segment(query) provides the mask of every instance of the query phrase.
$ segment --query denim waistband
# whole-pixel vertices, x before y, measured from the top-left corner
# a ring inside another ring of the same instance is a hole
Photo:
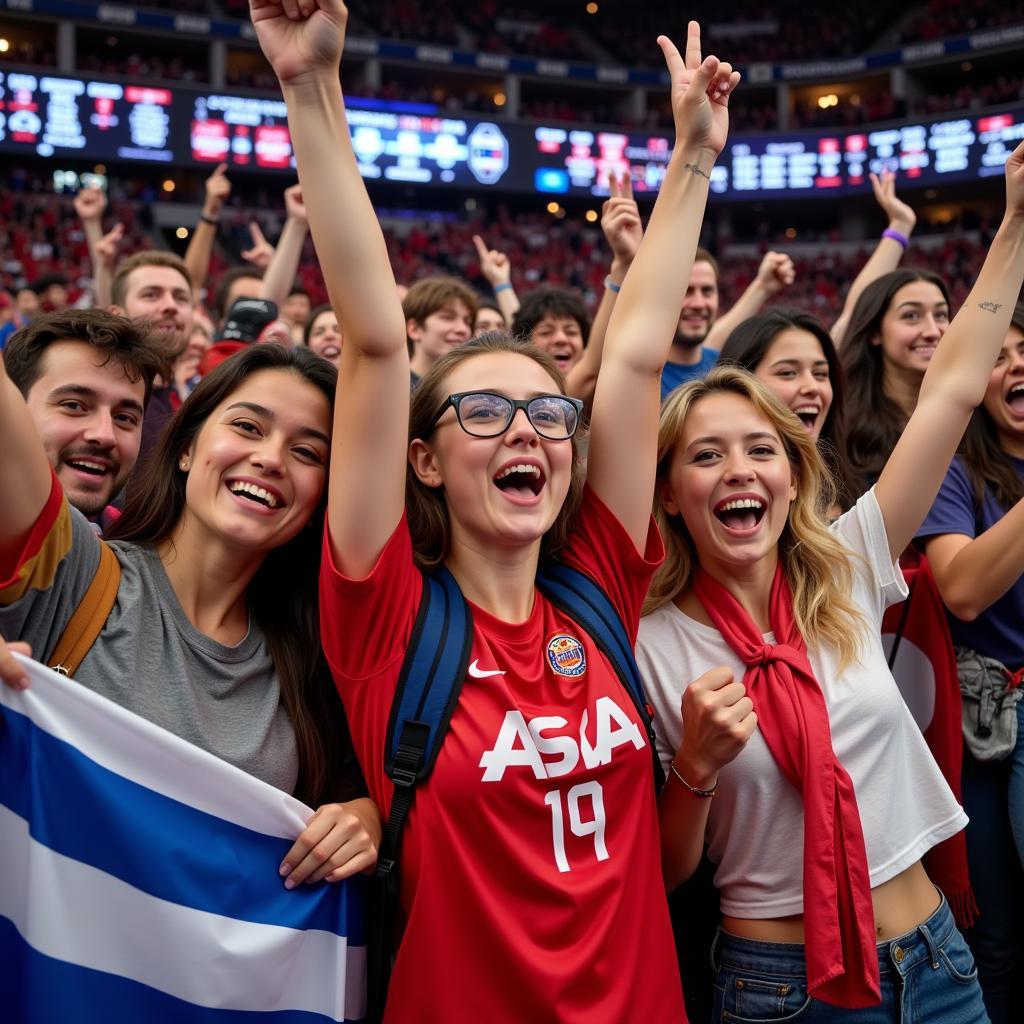
[[[781,974],[806,979],[805,944],[767,942],[738,937],[719,929],[711,949],[711,960],[714,971],[721,967],[774,975]],[[905,976],[914,966],[925,960],[938,967],[938,950],[945,944],[956,927],[955,921],[946,899],[942,895],[940,905],[926,921],[904,935],[876,944],[881,975],[894,972]]]

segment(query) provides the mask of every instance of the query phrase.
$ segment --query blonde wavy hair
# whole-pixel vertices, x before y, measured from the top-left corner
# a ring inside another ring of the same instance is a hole
[[[534,345],[521,341],[505,330],[484,333],[448,352],[438,360],[416,385],[411,401],[409,439],[427,440],[429,424],[449,393],[447,379],[453,370],[465,361],[487,354],[508,353],[523,355],[539,364],[551,376],[554,392],[567,395],[564,377],[552,357]],[[450,520],[445,489],[429,487],[418,478],[412,466],[408,463],[406,479],[406,509],[415,563],[428,572],[441,564],[447,556],[450,544]],[[585,463],[580,451],[579,440],[586,427],[582,422],[571,442],[573,457],[572,470],[568,492],[556,519],[542,539],[541,558],[555,556],[567,540],[582,501],[585,482]]]
[[[796,482],[796,494],[778,545],[781,565],[792,592],[794,619],[809,648],[827,645],[838,650],[841,669],[857,659],[866,619],[848,596],[852,590],[855,554],[833,536],[827,525],[828,512],[835,500],[835,486],[814,442],[795,415],[750,373],[737,367],[724,366],[713,369],[704,379],[688,383],[674,391],[664,405],[660,417],[654,515],[666,546],[666,559],[652,581],[643,609],[644,616],[678,597],[689,587],[698,562],[695,546],[681,516],[667,513],[660,498],[669,476],[672,460],[689,413],[699,401],[717,393],[735,394],[747,399],[764,419],[771,423],[780,438]]]

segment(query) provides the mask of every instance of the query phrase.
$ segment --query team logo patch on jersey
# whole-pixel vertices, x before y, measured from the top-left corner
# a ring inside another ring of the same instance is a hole
[[[586,660],[585,649],[580,641],[571,635],[560,634],[553,637],[547,645],[547,655],[553,671],[557,674],[569,677],[581,676],[586,671]]]

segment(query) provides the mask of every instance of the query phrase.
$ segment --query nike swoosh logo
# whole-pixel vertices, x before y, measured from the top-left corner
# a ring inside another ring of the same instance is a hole
[[[494,669],[481,669],[478,664],[478,660],[474,660],[468,667],[468,673],[472,678],[483,679],[495,676],[504,676],[506,671]]]

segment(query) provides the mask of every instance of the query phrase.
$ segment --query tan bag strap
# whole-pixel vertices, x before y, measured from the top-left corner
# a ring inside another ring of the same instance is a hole
[[[61,675],[72,676],[100,633],[113,608],[119,587],[121,574],[120,565],[110,546],[100,540],[100,558],[96,572],[90,585],[56,645],[50,660],[50,667]]]

